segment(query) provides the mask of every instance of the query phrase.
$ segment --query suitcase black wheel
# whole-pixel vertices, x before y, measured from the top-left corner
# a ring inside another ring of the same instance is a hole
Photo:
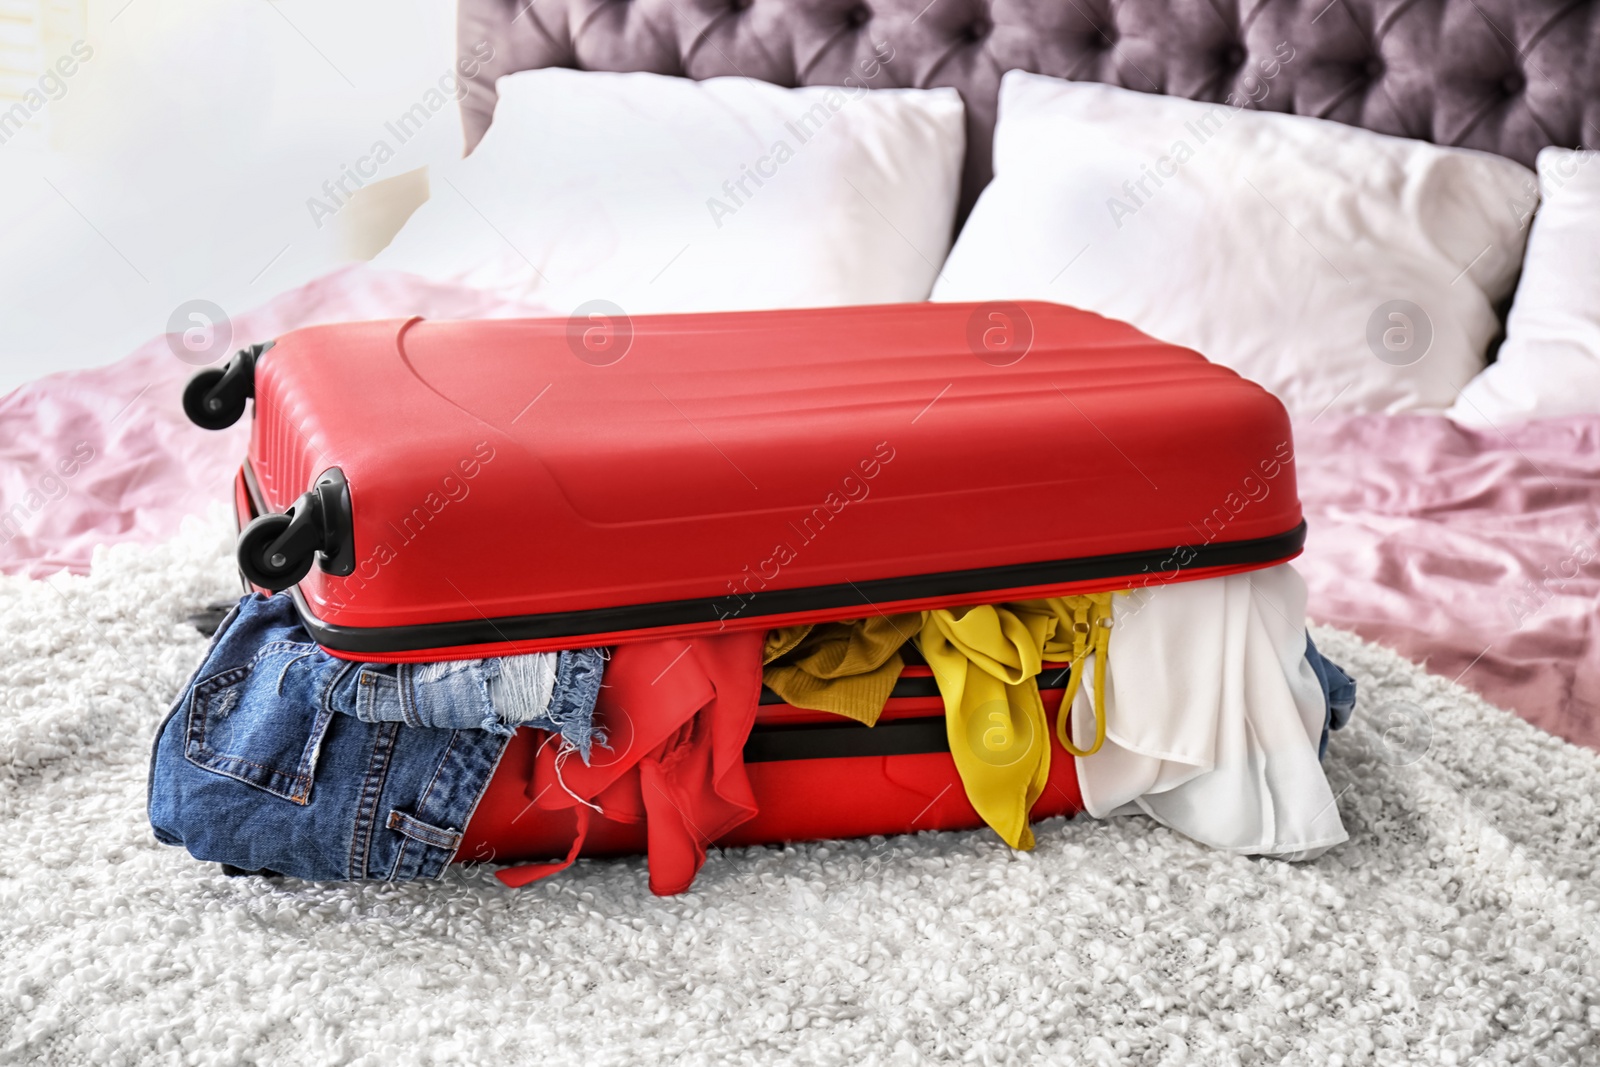
[[[332,467],[284,513],[261,515],[246,526],[238,539],[237,560],[242,573],[251,584],[277,593],[300,582],[309,572],[313,563],[319,560],[325,572],[346,576],[354,571],[354,558],[349,486],[341,470]]]
[[[184,390],[183,405],[186,414],[193,423],[205,429],[220,430],[233,425],[243,415],[247,402],[254,394],[254,374],[256,361],[272,346],[273,341],[239,350],[223,367],[203,370],[192,378]]]
[[[292,513],[263,515],[251,522],[240,535],[237,550],[238,563],[247,580],[257,586],[277,593],[296,584],[308,574],[314,560],[315,546],[309,543],[297,544],[287,536],[294,527]]]

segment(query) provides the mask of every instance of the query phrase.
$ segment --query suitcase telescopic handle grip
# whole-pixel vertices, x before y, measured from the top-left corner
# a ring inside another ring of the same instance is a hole
[[[315,484],[284,513],[263,515],[252,521],[240,534],[236,556],[244,577],[253,585],[277,593],[298,583],[308,574],[314,561],[318,561],[325,572],[346,576],[354,571],[354,548],[349,486],[341,470],[333,467],[319,476]]]
[[[186,414],[193,423],[205,429],[220,430],[233,425],[243,414],[247,401],[254,396],[254,378],[257,361],[275,344],[271,341],[241,349],[222,367],[208,368],[195,375],[186,386],[183,397],[183,404]]]

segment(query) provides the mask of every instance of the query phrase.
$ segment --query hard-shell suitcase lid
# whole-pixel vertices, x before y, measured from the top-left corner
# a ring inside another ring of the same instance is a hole
[[[1267,391],[1200,356],[1091,313],[1035,301],[1021,304],[931,304],[620,318],[431,322],[417,319],[305,328],[282,336],[253,362],[254,424],[239,494],[242,517],[307,509],[308,489],[320,503],[314,523],[303,514],[292,545],[260,535],[240,552],[318,555],[294,593],[309,630],[332,653],[368,660],[425,660],[603,644],[659,635],[701,633],[1188,580],[1276,564],[1298,554],[1304,537],[1287,412]]]

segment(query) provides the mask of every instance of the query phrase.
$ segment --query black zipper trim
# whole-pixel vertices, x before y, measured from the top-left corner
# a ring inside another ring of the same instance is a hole
[[[746,764],[797,760],[895,756],[949,752],[945,717],[939,716],[887,721],[870,728],[854,721],[840,724],[804,724],[758,727],[752,730],[742,753]]]
[[[743,599],[743,608],[730,617],[717,611],[730,597],[721,596],[541,614],[468,619],[390,627],[350,627],[326,624],[313,615],[297,585],[290,590],[302,621],[312,638],[325,648],[339,652],[389,654],[531,640],[573,639],[576,644],[589,635],[657,629],[671,626],[704,625],[815,611],[865,611],[886,603],[958,596],[995,590],[1052,586],[1157,573],[1170,582],[1184,571],[1221,566],[1266,566],[1292,558],[1303,548],[1307,528],[1304,521],[1284,533],[1250,540],[1164,548],[1069,559],[756,592]],[[246,483],[258,511],[262,505],[246,463]],[[1180,550],[1192,555],[1186,566],[1172,564]]]

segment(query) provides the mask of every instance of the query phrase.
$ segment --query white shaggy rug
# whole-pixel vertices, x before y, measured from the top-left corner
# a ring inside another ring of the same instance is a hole
[[[184,616],[235,587],[221,526],[195,523],[172,545],[105,552],[89,578],[0,579],[0,1060],[33,1063],[547,1064],[1052,1062],[1168,1064],[1499,1064],[1600,1062],[1600,762],[1383,650],[1336,631],[1316,631],[1319,646],[1358,677],[1363,696],[1353,727],[1334,736],[1327,764],[1352,841],[1312,864],[1296,866],[1211,852],[1143,820],[1044,823],[1035,853],[1012,853],[984,832],[714,853],[691,894],[663,901],[648,894],[642,861],[592,861],[528,890],[506,890],[484,869],[426,884],[329,886],[232,878],[154,841],[144,818],[146,769],[152,731],[205,647]]]

